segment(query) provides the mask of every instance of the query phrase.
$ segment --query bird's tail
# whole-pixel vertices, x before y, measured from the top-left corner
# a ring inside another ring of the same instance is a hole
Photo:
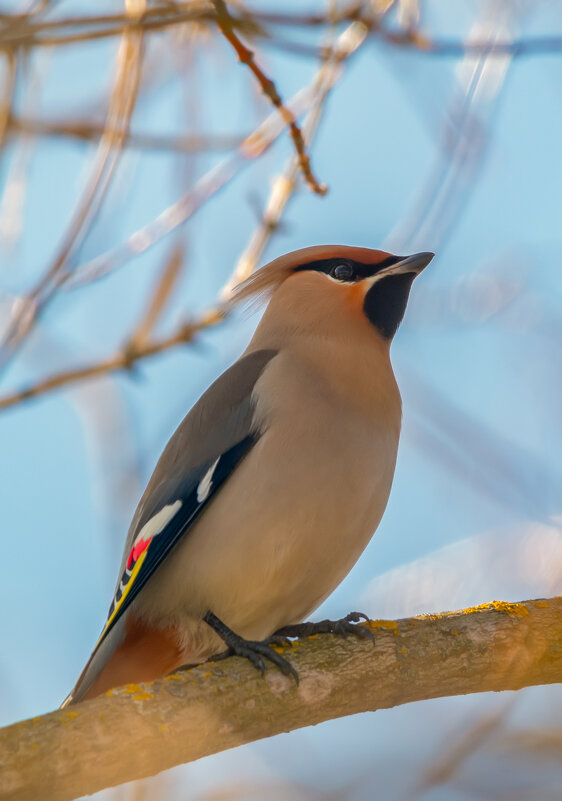
[[[169,673],[182,664],[182,652],[175,629],[161,629],[148,626],[135,620],[130,614],[121,619],[95,649],[73,689],[62,703],[61,709],[80,701],[90,699],[118,686],[126,684],[153,681]]]

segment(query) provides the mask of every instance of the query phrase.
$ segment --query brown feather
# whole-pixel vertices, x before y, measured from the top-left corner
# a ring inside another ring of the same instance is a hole
[[[103,669],[81,700],[92,698],[112,688],[126,684],[153,681],[167,674],[182,664],[182,650],[179,644],[176,630],[172,628],[160,629],[148,626],[130,616],[127,620],[127,626],[125,638],[110,657]]]

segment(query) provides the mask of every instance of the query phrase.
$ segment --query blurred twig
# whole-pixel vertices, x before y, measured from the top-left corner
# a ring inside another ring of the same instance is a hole
[[[21,17],[16,25],[6,25],[0,29],[0,46],[21,47],[30,48],[38,46],[56,46],[119,36],[134,28],[141,33],[159,30],[187,22],[197,22],[212,19],[214,15],[206,2],[194,2],[190,0],[185,11],[177,11],[171,7],[150,8],[137,15],[133,23],[128,14],[98,15],[86,15],[50,20],[31,21],[26,17]],[[57,33],[70,28],[70,33]]]
[[[549,476],[551,472],[543,455],[534,453],[464,411],[460,405],[447,398],[410,364],[404,383],[413,401],[413,408],[417,413],[412,418],[412,432],[414,439],[425,454],[432,454],[440,465],[450,472],[455,472],[462,478],[462,486],[476,490],[492,502],[502,504],[504,508],[538,521],[549,523],[551,510],[548,504]]]
[[[562,36],[529,36],[510,41],[497,41],[492,44],[484,40],[465,41],[444,37],[433,37],[408,24],[404,28],[392,29],[384,26],[382,22],[388,8],[384,7],[376,16],[370,17],[362,12],[364,3],[353,2],[335,14],[316,14],[237,9],[239,16],[231,16],[233,27],[249,35],[276,41],[269,27],[314,28],[356,20],[368,25],[370,33],[393,45],[413,48],[430,55],[448,57],[461,57],[468,54],[509,55],[516,57],[554,54],[562,52]],[[56,46],[119,36],[132,26],[124,14],[84,15],[74,17],[35,21],[30,17],[15,15],[18,24],[8,25],[11,15],[4,15],[4,26],[0,28],[0,48],[31,48],[39,46]],[[190,23],[216,23],[216,13],[208,2],[171,2],[165,6],[147,8],[133,23],[134,27],[146,34]],[[310,56],[318,56],[322,52],[313,45],[305,45]]]
[[[139,84],[142,55],[142,33],[132,29],[124,33],[117,57],[117,74],[109,104],[107,118],[109,131],[101,138],[92,172],[62,244],[53,263],[27,298],[23,299],[14,310],[0,354],[0,367],[4,366],[32,327],[37,316],[45,304],[64,280],[69,263],[80,243],[84,238],[99,209],[119,160],[124,134],[127,129],[135,103]],[[144,9],[147,0],[125,0],[126,9],[133,19]]]
[[[10,116],[16,80],[17,64],[17,59],[15,53],[9,49],[4,55],[6,62],[5,74],[2,88],[0,94],[0,154],[3,148],[9,126]]]
[[[155,290],[151,295],[149,304],[147,309],[131,338],[129,346],[133,353],[146,344],[162,313],[178,280],[184,262],[185,250],[182,243],[178,243],[173,248],[164,265]]]
[[[450,736],[447,743],[439,751],[437,756],[424,771],[414,789],[414,797],[422,796],[429,791],[450,783],[460,771],[462,765],[478,750],[486,746],[489,740],[498,733],[505,722],[506,717],[513,704],[513,697],[502,709],[491,714],[483,715],[457,737]]]
[[[0,29],[0,46],[23,47],[62,45],[122,35],[131,24],[130,19],[125,14],[108,14],[104,15],[84,15],[48,20],[33,21],[30,17],[17,15],[17,24],[9,25],[9,18]],[[210,3],[205,1],[189,0],[189,2],[170,2],[167,6],[149,7],[135,21],[134,26],[146,33],[188,23],[217,22],[217,13]],[[259,22],[303,26],[315,26],[332,25],[334,21],[333,14],[328,17],[324,15],[270,13],[253,10],[249,12],[243,12],[239,18],[232,18],[232,24],[238,29],[257,32]],[[354,19],[363,3],[354,3],[337,15],[337,21],[342,22]],[[65,29],[72,32],[65,34]]]
[[[390,248],[398,251],[414,249],[422,242],[437,250],[460,218],[460,213],[476,185],[480,167],[487,148],[487,126],[502,90],[512,58],[504,54],[501,59],[492,61],[490,50],[485,50],[477,56],[467,53],[459,66],[457,78],[450,100],[450,118],[445,117],[438,158],[425,183],[417,195],[412,210],[401,219],[389,236]],[[491,47],[514,22],[518,11],[518,7],[504,6],[500,12],[496,3],[491,0],[483,5],[483,11],[471,30],[481,34]]]
[[[236,284],[246,279],[257,266],[273,233],[277,228],[284,210],[296,188],[299,166],[298,159],[290,158],[281,175],[276,176],[259,225],[253,233],[247,246],[237,262],[234,272],[221,291],[221,299],[229,299]],[[316,93],[316,101],[306,118],[303,127],[303,134],[307,147],[311,144],[322,115],[327,97],[337,78],[341,63],[352,55],[364,42],[367,30],[363,23],[353,21],[341,34],[330,48],[328,57],[319,70],[315,80],[314,89]]]
[[[67,276],[65,282],[69,288],[81,286],[106,275],[119,267],[129,259],[145,251],[195,214],[201,206],[219,191],[253,160],[263,155],[282,133],[285,126],[276,111],[265,119],[250,135],[246,137],[235,151],[208,171],[185,195],[162,212],[158,217],[129,236],[125,242],[76,268],[73,274]],[[297,92],[290,104],[296,115],[308,107],[314,98],[314,85]]]
[[[40,136],[55,136],[73,138],[88,142],[96,141],[109,134],[123,137],[123,147],[182,152],[204,152],[229,150],[239,146],[245,137],[233,135],[204,134],[183,136],[170,136],[124,131],[111,131],[105,124],[87,120],[44,120],[27,117],[11,115],[8,108],[7,128],[13,134],[28,133]]]
[[[229,306],[225,302],[234,283],[246,276],[257,264],[268,238],[293,190],[295,162],[292,158],[284,178],[279,178],[272,192],[264,220],[253,236],[247,249],[239,261],[234,273],[223,289],[219,302],[194,320],[183,323],[169,336],[140,343],[133,338],[115,354],[92,365],[61,371],[28,387],[0,398],[0,410],[75,382],[123,369],[129,369],[139,360],[191,341],[198,332],[221,322],[228,313]],[[334,44],[331,59],[321,65],[310,88],[298,94],[294,101],[311,100],[315,103],[306,123],[307,136],[313,134],[327,96],[339,78],[341,64],[358,49],[365,39],[366,31],[362,23],[351,23],[340,35]],[[83,266],[73,277],[68,286],[75,286],[78,282],[87,283],[106,274],[139,249],[141,245],[132,248],[130,243],[137,241],[145,248],[154,242],[148,230],[154,231],[153,223],[151,228],[135,234],[125,246],[125,251],[112,252]],[[271,125],[277,124],[276,135],[282,130],[274,114],[270,116],[241,146],[240,153],[245,157],[261,153],[272,141]],[[189,212],[183,219],[175,207],[173,213],[167,212],[175,227],[200,206],[187,206],[183,199],[184,213]],[[201,180],[207,182],[217,177],[217,171],[213,170]],[[193,205],[195,194],[193,189],[187,196]],[[218,187],[211,183],[208,188],[214,192]],[[230,167],[225,176],[230,177]]]
[[[506,752],[515,751],[519,758],[536,759],[543,761],[553,760],[559,765],[562,761],[562,730],[558,728],[546,727],[539,729],[518,731],[506,734],[496,745],[496,752]]]
[[[35,137],[29,135],[25,135],[12,142],[11,157],[6,159],[7,166],[3,189],[0,198],[0,247],[8,256],[7,262],[10,262],[9,256],[20,241],[24,228],[26,198],[28,197],[32,162],[36,149]],[[49,50],[44,50],[39,58],[31,59],[27,53],[17,54],[17,82],[20,86],[18,101],[22,110],[36,108],[48,74],[51,54]],[[10,121],[8,118],[5,141],[5,145],[9,143]],[[12,100],[12,108],[15,101],[15,91]]]
[[[138,360],[157,354],[179,345],[191,342],[198,332],[215,325],[224,319],[224,313],[216,307],[201,315],[191,322],[182,323],[171,335],[146,342],[139,346],[127,342],[117,353],[110,357],[90,365],[59,372],[24,389],[7,395],[0,399],[0,410],[14,405],[20,402],[49,392],[60,387],[86,379],[124,369],[131,369]]]

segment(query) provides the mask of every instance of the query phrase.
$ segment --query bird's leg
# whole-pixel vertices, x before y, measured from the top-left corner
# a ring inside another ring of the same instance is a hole
[[[369,627],[355,625],[362,620],[369,622],[369,618],[365,614],[357,612],[351,612],[345,617],[339,620],[334,621],[330,620],[325,620],[317,622],[305,622],[283,627],[276,632],[274,636],[287,637],[304,637],[316,634],[322,634],[327,633],[340,635],[345,637],[349,632],[361,638],[370,638],[374,643],[375,639],[373,634]]]
[[[265,671],[264,658],[270,661],[278,667],[283,674],[293,677],[298,685],[299,681],[298,673],[289,662],[270,647],[271,644],[280,644],[285,640],[280,634],[269,639],[261,641],[246,640],[238,635],[229,628],[211,612],[208,612],[203,619],[219,636],[229,648],[228,655],[237,655],[248,659],[263,675]],[[218,658],[225,658],[221,654]]]

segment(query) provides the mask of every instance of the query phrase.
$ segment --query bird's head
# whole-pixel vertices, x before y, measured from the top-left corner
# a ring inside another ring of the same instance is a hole
[[[397,256],[380,250],[336,245],[321,245],[302,249],[283,255],[263,267],[238,287],[234,296],[241,299],[264,294],[271,297],[273,307],[282,314],[290,316],[294,324],[326,330],[327,326],[336,325],[343,317],[350,321],[370,323],[384,340],[391,341],[404,315],[413,279],[429,264],[435,254],[424,252],[405,257]]]

